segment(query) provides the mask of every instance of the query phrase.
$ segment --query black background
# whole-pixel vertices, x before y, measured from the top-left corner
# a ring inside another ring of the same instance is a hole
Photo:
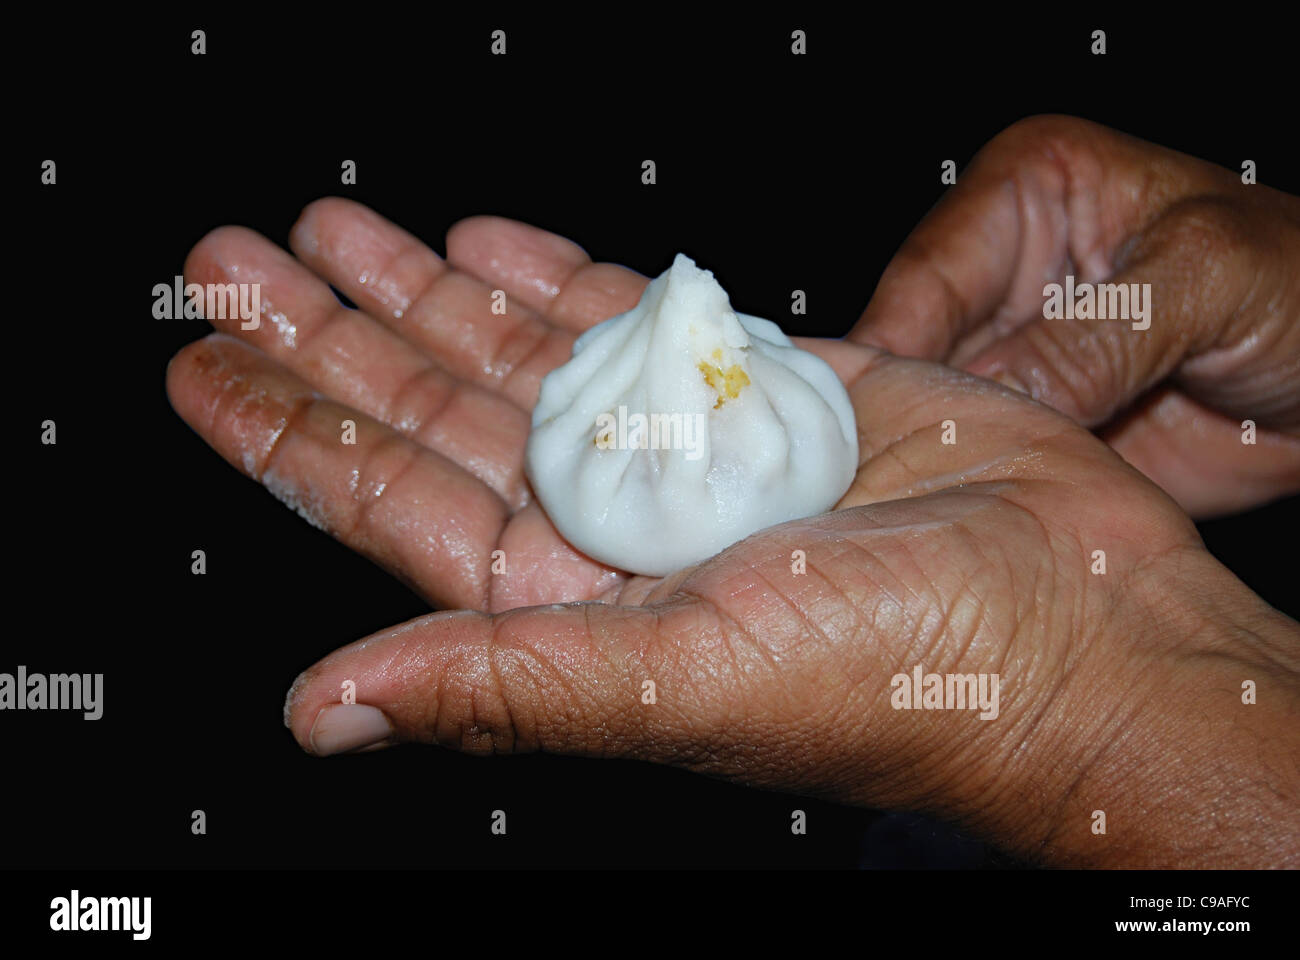
[[[1262,183],[1300,193],[1294,145],[1294,60],[1280,31],[1264,26],[1135,23],[1130,15],[1006,21],[923,10],[911,18],[854,25],[793,11],[725,23],[631,8],[581,23],[576,12],[455,17],[358,11],[356,20],[267,23],[264,13],[220,23],[205,14],[66,31],[57,23],[9,41],[32,61],[14,89],[8,182],[20,201],[8,258],[19,273],[7,329],[14,447],[11,603],[33,616],[4,640],[0,671],[104,673],[105,714],[95,723],[68,712],[8,713],[0,720],[7,824],[0,865],[29,867],[362,866],[1007,866],[1013,862],[927,822],[754,791],[646,765],[542,756],[478,759],[417,747],[325,761],[304,756],[280,722],[284,695],[297,673],[336,647],[428,610],[386,574],[305,523],[218,458],[169,408],[162,382],[168,357],[208,329],[202,321],[152,319],[152,286],[179,274],[186,252],[211,228],[232,222],[255,228],[282,246],[301,208],[318,196],[341,194],[368,204],[442,252],[446,228],[471,213],[510,215],[572,238],[591,254],[657,276],[680,249],[716,274],[739,311],[776,318],[793,333],[840,336],[858,318],[892,252],[942,193],[940,162],[966,164],[982,144],[1016,119],[1043,111],[1076,114],[1235,169],[1255,159]],[[1294,568],[1267,551],[1294,522],[1294,501],[1202,526],[1211,549],[1269,601],[1295,617]],[[808,291],[809,314],[797,329],[789,316],[790,290]],[[809,835],[790,835],[790,809],[808,810]],[[489,56],[489,33],[507,29],[509,55]],[[508,811],[509,836],[490,836],[489,812]],[[37,424],[57,421],[58,446],[38,445]],[[789,55],[793,28],[809,31],[808,56]],[[189,55],[191,29],[207,29],[207,56]],[[1091,57],[1089,33],[1107,29],[1109,54]],[[58,161],[58,186],[39,184],[41,160]],[[190,835],[191,810],[207,811],[208,836]],[[342,160],[357,161],[358,185],[339,184]],[[208,575],[190,575],[191,550],[207,552]],[[658,184],[640,183],[642,160],[656,160]]]

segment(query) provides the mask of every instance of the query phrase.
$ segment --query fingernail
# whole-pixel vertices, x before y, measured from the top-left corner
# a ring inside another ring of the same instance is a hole
[[[309,738],[313,752],[319,756],[324,756],[376,747],[388,741],[393,735],[393,726],[382,711],[373,706],[357,704],[331,704],[322,708],[313,725]]]
[[[992,379],[1025,395],[1029,395],[1029,391],[1025,384],[1008,371],[1003,370],[992,375]]]

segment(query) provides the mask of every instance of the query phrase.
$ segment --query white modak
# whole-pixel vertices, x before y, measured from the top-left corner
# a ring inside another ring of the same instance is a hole
[[[536,495],[559,532],[577,548],[598,561],[634,573],[661,576],[703,560],[765,527],[828,511],[850,487],[857,468],[858,448],[854,411],[844,386],[825,361],[794,346],[774,322],[732,311],[727,294],[710,273],[679,253],[670,269],[649,284],[636,307],[587,330],[574,344],[572,360],[545,376],[534,412],[525,468]]]

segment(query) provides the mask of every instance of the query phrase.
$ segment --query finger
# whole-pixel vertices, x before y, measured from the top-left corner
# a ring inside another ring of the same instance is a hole
[[[1068,429],[1068,421],[1044,406],[1029,402],[1023,393],[949,367],[897,355],[848,341],[795,337],[795,344],[823,358],[845,383],[854,406],[861,469],[836,509],[902,497],[909,497],[955,485],[1016,475],[1037,476],[1035,444]],[[949,425],[953,431],[950,444],[943,440]]]
[[[491,598],[488,610],[498,611],[562,600],[601,600],[620,588],[630,578],[628,574],[594,560],[577,550],[561,536],[538,502],[534,500],[512,516],[499,542],[500,553],[494,562]]]
[[[297,377],[238,340],[217,333],[184,348],[168,365],[167,390],[176,412],[230,463],[258,481],[307,520],[394,573],[435,604],[486,607],[492,554],[510,512],[498,495],[451,462],[363,414],[319,396]],[[355,422],[355,443],[344,443],[344,421]]]
[[[1028,479],[1051,478],[1050,457],[1060,452],[1059,442],[1079,435],[1078,428],[1056,411],[1028,399],[1023,393],[950,367],[861,347],[870,357],[856,362],[846,353],[831,364],[850,372],[860,366],[860,371],[848,386],[858,431],[859,469],[851,486],[836,505],[837,510],[884,501],[921,496],[952,487],[1011,478]]]
[[[495,391],[526,412],[532,410],[542,376],[570,358],[574,336],[541,320],[524,302],[494,295],[494,289],[463,271],[452,269],[415,238],[362,205],[337,198],[327,198],[308,205],[291,231],[290,245],[301,261],[456,377]]]
[[[476,216],[458,222],[447,236],[448,262],[494,288],[503,289],[509,298],[518,300],[555,325],[577,334],[593,325],[635,307],[649,279],[629,268],[607,263],[593,263],[582,248],[563,237],[517,221],[491,216]]]
[[[634,756],[664,760],[677,744],[707,736],[717,722],[697,700],[690,672],[679,668],[680,645],[691,643],[705,661],[722,628],[700,603],[685,603],[657,608],[580,604],[525,608],[494,615],[455,611],[426,616],[345,647],[304,672],[295,682],[286,700],[285,721],[304,750],[323,756],[392,741],[433,743],[474,753],[554,752],[602,757]],[[643,701],[646,680],[656,681],[656,704]],[[356,706],[339,703],[348,680],[354,688]]]
[[[865,346],[845,340],[796,336],[790,338],[796,347],[814,354],[827,363],[846,386],[851,386],[867,371],[882,354],[879,349]]]
[[[1017,630],[1014,615],[979,604],[957,604],[940,616],[940,635],[964,638],[935,648],[936,619],[913,622],[897,605],[923,581],[927,595],[960,596],[975,586],[1036,589],[1042,559],[1022,552],[990,563],[990,547],[1009,528],[1032,540],[1042,535],[1041,524],[1029,510],[1009,508],[1002,483],[986,493],[969,490],[789,523],[734,547],[672,586],[652,592],[648,606],[573,605],[523,608],[494,616],[457,611],[420,618],[337,651],[300,675],[286,697],[285,722],[302,748],[318,756],[357,751],[397,742],[433,743],[479,754],[536,751],[666,762],[762,786],[823,793],[865,804],[917,803],[941,795],[952,771],[935,745],[951,741],[955,723],[936,714],[926,723],[900,723],[890,704],[890,677],[915,657],[921,637],[935,670],[965,672],[1007,663],[1005,640]],[[992,749],[997,738],[969,736],[969,724],[961,724],[967,757]],[[959,791],[971,799],[992,794],[994,784],[982,775]],[[1013,692],[1003,703],[1009,717],[1016,716],[1022,697]],[[807,571],[793,573],[789,557],[807,552]]]
[[[1300,489],[1300,438],[1258,428],[1254,444],[1243,443],[1243,424],[1204,407],[1170,387],[1161,387],[1143,399],[1137,407],[1106,427],[1100,434],[1123,458],[1172,496],[1194,518],[1203,519],[1241,511],[1272,501]]]
[[[251,343],[327,396],[369,415],[455,462],[484,482],[516,508],[529,497],[522,471],[522,453],[529,429],[528,415],[499,395],[451,377],[410,344],[362,312],[342,306],[327,286],[294,258],[252,230],[228,226],[210,232],[192,250],[185,263],[186,282],[202,284],[258,283],[263,323],[248,331],[233,310],[209,319],[216,328]]]
[[[1215,199],[1196,199],[1176,204],[1138,236],[1115,273],[1102,284],[1078,289],[1071,299],[1066,287],[1039,309],[1039,317],[987,348],[965,366],[973,373],[1023,385],[1030,395],[1090,427],[1104,422],[1177,370],[1179,386],[1200,401],[1236,418],[1251,417],[1283,428],[1300,423],[1300,329],[1278,305],[1295,302],[1285,237],[1272,235],[1266,222],[1247,221],[1235,205]]]
[[[1023,120],[1002,132],[980,151],[955,184],[910,235],[886,269],[862,318],[848,336],[853,340],[908,355],[961,363],[998,336],[1005,336],[1041,310],[1043,284],[1071,272],[1080,280],[1095,281],[1110,274],[1115,249],[1133,232],[1149,220],[1160,205],[1203,188],[1218,177],[1211,166],[1073,117],[1041,116]],[[975,338],[959,358],[951,355],[967,336]]]

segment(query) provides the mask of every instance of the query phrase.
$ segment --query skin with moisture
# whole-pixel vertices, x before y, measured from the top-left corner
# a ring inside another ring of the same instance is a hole
[[[380,631],[325,656],[291,686],[284,719],[301,748],[321,757],[409,741],[480,753],[549,752],[662,762],[747,784],[886,809],[929,810],[1020,854],[1049,864],[1107,866],[1300,866],[1300,626],[1265,603],[1208,552],[1188,517],[1242,508],[1300,490],[1300,201],[1206,163],[1080,120],[1051,116],[1017,124],[991,141],[885,270],[859,325],[842,340],[797,340],[835,369],[853,404],[860,446],[855,481],[831,512],[763,530],[717,556],[656,579],[611,569],[572,549],[536,502],[522,469],[539,384],[590,327],[638,304],[648,279],[622,266],[594,262],[574,241],[502,217],[470,217],[447,233],[445,258],[373,211],[341,198],[313,202],[291,232],[292,256],[255,232],[227,226],[207,235],[185,261],[187,282],[225,282],[256,275],[266,307],[287,320],[248,331],[231,319],[174,357],[166,381],[175,409],[222,457],[445,611]],[[1151,327],[1043,317],[1043,285],[1073,273],[1085,282],[1152,283]],[[999,677],[997,718],[951,709],[894,709],[890,678],[921,666],[924,675]],[[494,290],[509,298],[510,316],[491,312]],[[356,444],[339,443],[342,420],[356,423]],[[356,704],[339,703],[343,682],[354,684]],[[359,306],[343,311],[330,284]]]

